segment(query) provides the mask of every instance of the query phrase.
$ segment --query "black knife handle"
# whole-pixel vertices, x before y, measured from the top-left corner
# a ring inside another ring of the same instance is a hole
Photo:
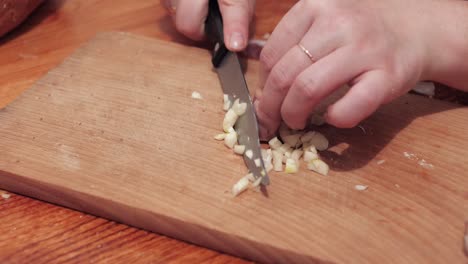
[[[212,64],[216,69],[220,64],[228,52],[228,50],[225,45],[224,39],[223,24],[222,18],[219,7],[218,0],[209,0],[209,9],[207,18],[205,24],[205,32],[208,38],[214,45],[212,57]]]

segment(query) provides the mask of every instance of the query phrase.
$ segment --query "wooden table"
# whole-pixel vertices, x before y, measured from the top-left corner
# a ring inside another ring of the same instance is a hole
[[[134,262],[154,263],[161,262],[178,262],[197,263],[202,262],[225,263],[241,263],[245,261],[162,236],[137,229],[11,193],[10,198],[0,197],[0,263],[35,263]],[[161,3],[156,0],[141,0],[137,1],[115,0],[86,1],[82,0],[48,0],[29,19],[13,32],[0,40],[0,108],[7,104],[70,54],[79,46],[99,32],[108,31],[125,31],[191,45],[196,45],[176,32]],[[271,31],[284,13],[294,4],[295,0],[279,1],[258,0],[255,35],[258,38]]]

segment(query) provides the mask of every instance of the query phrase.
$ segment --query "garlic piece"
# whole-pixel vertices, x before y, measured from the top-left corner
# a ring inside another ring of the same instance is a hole
[[[328,175],[329,170],[329,166],[323,161],[319,159],[314,159],[307,164],[307,168],[310,170],[317,172],[320,174],[324,175]]]
[[[191,98],[192,97],[194,99],[203,99],[200,93],[196,91],[192,92]]]
[[[224,140],[224,143],[227,147],[233,149],[237,142],[237,133],[235,131],[227,134]]]
[[[235,113],[235,112],[232,108],[230,109],[229,109],[225,115],[223,122],[223,129],[225,132],[229,132],[231,128],[233,128],[239,116]]]
[[[253,151],[249,149],[250,150],[246,150],[245,152],[245,156],[250,159],[254,158],[253,157]]]
[[[308,163],[313,160],[318,159],[319,159],[319,157],[316,151],[315,152],[310,150],[306,150],[305,152],[304,150],[304,160],[307,164]]]
[[[223,134],[218,134],[214,136],[214,139],[220,141],[224,140],[227,134],[225,133],[221,133]]]
[[[245,151],[245,145],[235,145],[233,150],[235,151],[233,152],[239,155],[243,155]]]
[[[298,162],[295,160],[291,158],[288,158],[286,162],[285,172],[288,173],[297,173],[299,169]]]
[[[301,134],[291,134],[289,135],[284,135],[286,136],[282,137],[282,141],[287,144],[293,147],[297,147],[301,145],[302,143],[300,139],[301,138]]]
[[[249,176],[247,175],[243,177],[232,187],[232,194],[235,196],[239,195],[241,193],[247,189],[249,184]]]
[[[289,144],[285,143],[286,144],[282,144],[278,149],[279,150],[283,153],[290,152],[294,151],[293,150],[291,146]]]
[[[322,151],[328,149],[329,143],[326,137],[322,134],[316,131],[312,138],[309,142],[310,144],[314,145],[317,150]]]
[[[233,104],[231,109],[233,109],[233,110],[238,116],[242,116],[246,111],[247,107],[247,103],[240,103],[239,99],[236,99]]]
[[[254,160],[255,165],[258,167],[262,166],[261,165],[261,160],[258,158]]]
[[[271,139],[268,143],[271,148],[271,149],[275,150],[279,148],[283,145],[281,141],[276,137],[275,137]]]
[[[262,180],[262,178],[260,177],[258,178],[252,183],[252,187],[254,188],[259,186]]]
[[[285,151],[287,152],[283,153],[283,156],[282,160],[285,165],[287,161],[287,159],[291,158],[291,155],[292,151]]]
[[[355,189],[358,191],[364,191],[368,189],[368,186],[364,185],[355,185]]]
[[[297,161],[297,163],[302,156],[304,152],[305,151],[303,151],[299,149],[295,149],[291,154],[291,158]]]
[[[227,94],[224,94],[223,97],[223,101],[224,101],[223,105],[223,109],[224,111],[228,111],[231,107],[231,100],[230,102],[229,98]]]
[[[311,141],[314,136],[316,132],[314,131],[311,131],[307,132],[301,136],[300,141],[301,139],[302,144],[306,145],[307,144]]]
[[[283,171],[283,163],[282,161],[283,157],[283,153],[278,150],[274,150],[272,151],[273,161],[273,168],[274,170],[280,172],[278,171]]]

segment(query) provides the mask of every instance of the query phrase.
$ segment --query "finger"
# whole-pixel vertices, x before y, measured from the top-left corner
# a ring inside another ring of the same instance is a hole
[[[200,0],[196,1],[190,0],[179,0],[175,2],[177,2],[175,18],[175,23],[176,27],[181,33],[194,40],[202,40],[204,37],[204,24],[207,16],[208,10],[208,0]]]
[[[261,64],[262,62],[263,71],[270,72],[276,63],[293,47],[302,39],[312,25],[314,16],[316,12],[310,3],[312,1],[300,1],[292,7],[279,23],[269,38],[261,53],[260,58]]]
[[[296,78],[284,100],[281,109],[281,117],[288,126],[294,129],[303,129],[306,125],[308,118],[318,103],[334,91],[361,74],[364,69],[362,61],[357,61],[355,57],[356,56],[352,49],[348,47],[344,47],[333,52],[313,64],[305,70]]]
[[[322,33],[320,28],[313,26],[300,42],[304,46],[305,50],[297,45],[293,46],[278,62],[272,69],[265,83],[262,93],[262,96],[267,100],[259,100],[258,107],[258,119],[261,119],[264,125],[261,129],[267,129],[263,133],[267,135],[274,133],[277,129],[281,121],[281,106],[286,95],[289,89],[298,75],[313,63],[317,61],[321,58],[329,54],[342,45],[342,41],[337,34],[330,34]],[[322,36],[317,39],[316,36]]]
[[[380,105],[384,103],[389,96],[392,96],[392,91],[395,91],[399,86],[398,82],[393,81],[380,71],[371,71],[373,72],[368,72],[361,76],[359,81],[354,84],[345,96],[332,105],[328,107],[326,118],[328,123],[337,127],[346,128],[353,127],[376,111]]]
[[[226,46],[229,50],[236,51],[241,51],[247,46],[248,34],[249,25],[254,12],[255,1],[243,0],[219,0],[219,5],[223,20],[223,25],[224,35]]]
[[[178,0],[163,0],[162,2],[165,8],[168,12],[171,17],[172,18],[173,18],[174,20],[177,7]]]

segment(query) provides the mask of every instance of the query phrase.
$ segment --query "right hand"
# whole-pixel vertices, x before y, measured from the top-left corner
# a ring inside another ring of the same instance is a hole
[[[227,48],[232,51],[241,51],[247,46],[249,33],[249,25],[254,13],[255,4],[255,0],[219,0],[220,10],[223,18],[224,28],[224,38]],[[194,40],[202,40],[204,37],[204,25],[208,11],[208,4],[209,0],[164,0],[167,8],[172,12],[172,16],[177,30],[186,36]]]

